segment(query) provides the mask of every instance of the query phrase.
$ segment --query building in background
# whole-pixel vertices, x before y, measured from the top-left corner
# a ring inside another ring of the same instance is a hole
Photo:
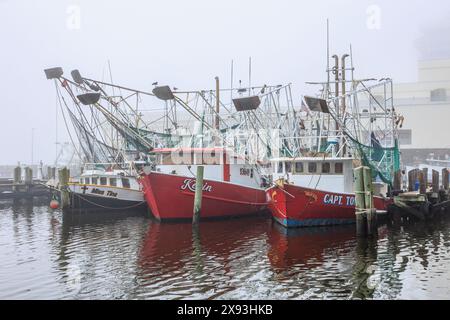
[[[450,59],[434,59],[428,60],[418,61],[418,82],[414,83],[394,83],[394,103],[397,113],[403,115],[405,119],[402,127],[399,132],[399,140],[402,153],[402,159],[404,164],[409,165],[414,165],[422,163],[431,158],[440,159],[450,159]]]

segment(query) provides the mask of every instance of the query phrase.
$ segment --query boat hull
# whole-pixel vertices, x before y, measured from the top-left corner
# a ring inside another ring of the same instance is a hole
[[[128,189],[122,188],[116,188],[111,186],[85,185],[74,183],[69,183],[70,199],[70,209],[77,210],[136,210],[147,209],[147,205],[144,198],[141,190]]]
[[[154,217],[160,220],[187,219],[191,220],[193,216],[193,212],[195,189],[195,179],[183,176],[155,172],[151,172],[142,176],[140,180],[147,203]],[[267,203],[264,190],[225,182],[205,179],[202,194],[202,203],[200,215],[202,219],[207,218],[218,218],[247,216],[264,212],[267,208]]]
[[[295,227],[348,224],[355,223],[355,195],[324,191],[287,184],[283,186],[275,186],[265,191],[269,202],[269,208],[274,219],[285,227]],[[380,197],[374,197],[374,205],[376,209],[385,211],[391,200]]]

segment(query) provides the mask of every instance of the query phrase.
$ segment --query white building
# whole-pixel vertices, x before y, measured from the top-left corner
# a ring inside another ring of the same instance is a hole
[[[402,83],[394,84],[394,104],[397,112],[405,117],[404,123],[399,133],[400,139],[400,145],[402,153],[402,159],[405,164],[412,164],[422,162],[431,157],[443,159],[450,158],[450,59],[420,61],[418,64],[418,82],[414,83]]]

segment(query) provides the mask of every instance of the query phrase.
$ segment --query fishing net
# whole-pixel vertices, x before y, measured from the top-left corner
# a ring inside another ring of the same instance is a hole
[[[369,146],[362,144],[350,137],[348,137],[351,141],[354,148],[358,153],[359,157],[362,161],[362,164],[371,168],[372,170],[372,176],[373,180],[377,180],[377,178],[386,183],[392,185],[395,172],[400,169],[400,154],[398,146],[398,142],[396,139],[394,147],[382,147],[378,140],[372,135],[371,142],[372,146]]]

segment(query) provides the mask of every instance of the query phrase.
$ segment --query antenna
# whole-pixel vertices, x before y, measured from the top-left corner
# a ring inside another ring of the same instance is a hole
[[[249,57],[249,94],[248,94],[250,97],[251,93],[251,57]]]
[[[352,84],[353,86],[354,78],[354,72],[353,57],[352,50],[352,46],[350,43],[350,52],[351,68]]]
[[[330,76],[329,63],[329,20],[327,17],[327,21],[326,25],[327,29],[326,31],[327,43],[327,87],[326,90],[328,95],[329,89]]]
[[[231,61],[231,83],[230,98],[230,106],[232,105],[233,93],[233,58]]]

